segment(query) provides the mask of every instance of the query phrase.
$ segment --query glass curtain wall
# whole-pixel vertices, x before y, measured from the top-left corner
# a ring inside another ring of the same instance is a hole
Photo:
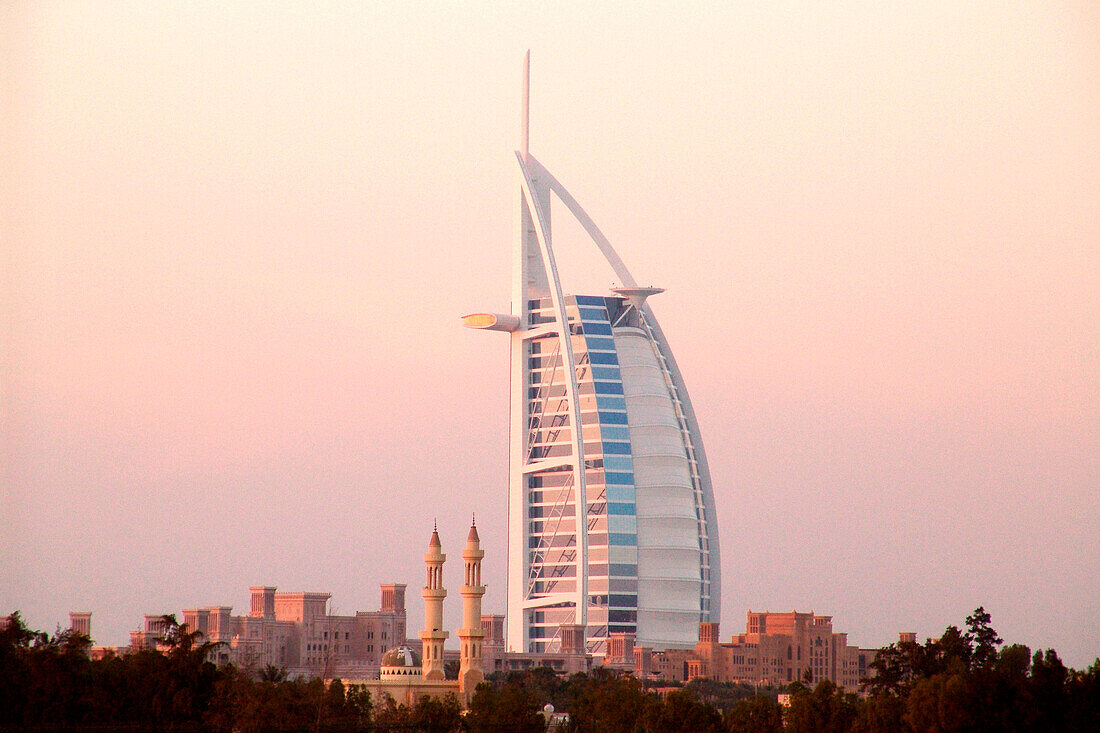
[[[576,366],[584,450],[589,558],[588,650],[592,653],[605,654],[608,633],[637,632],[638,562],[634,470],[622,378],[611,327],[625,307],[621,297],[566,296],[565,302]],[[576,591],[578,566],[572,467],[567,464],[527,474],[528,570],[527,598]],[[528,427],[528,462],[549,458],[569,458],[572,437],[559,337],[552,333],[529,341]],[[560,648],[559,625],[575,622],[576,610],[572,601],[528,611],[529,652],[554,651]],[[554,311],[549,298],[529,301],[531,327],[554,322]]]

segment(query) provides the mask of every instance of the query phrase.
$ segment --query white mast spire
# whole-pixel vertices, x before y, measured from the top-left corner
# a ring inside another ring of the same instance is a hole
[[[528,50],[525,55],[523,70],[523,90],[521,124],[521,155],[526,164],[529,160],[529,90],[530,68],[530,51]]]

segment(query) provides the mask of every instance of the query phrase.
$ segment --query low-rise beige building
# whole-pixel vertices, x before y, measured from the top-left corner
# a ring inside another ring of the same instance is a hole
[[[753,684],[784,685],[794,681],[813,681],[830,680],[846,690],[857,691],[861,677],[861,650],[847,644],[847,633],[833,632],[832,617],[800,612],[778,613],[748,611],[745,633],[732,636],[729,642],[720,642],[718,623],[700,623],[699,640],[694,649],[670,649],[659,651],[643,647],[634,648],[634,671],[636,676],[682,682],[697,678],[707,678],[725,682],[744,682]],[[863,670],[870,663],[864,655]]]
[[[405,584],[381,585],[381,605],[378,611],[360,611],[352,615],[330,614],[328,607],[330,593],[278,592],[274,586],[255,586],[251,588],[251,606],[248,615],[233,615],[231,605],[184,609],[182,621],[189,631],[201,632],[203,640],[219,644],[211,653],[211,662],[232,664],[246,670],[257,671],[269,665],[285,669],[293,676],[346,677],[377,677],[383,653],[406,642]],[[167,629],[163,615],[145,615],[142,629],[131,632],[130,647],[116,648],[97,647],[92,650],[93,659],[111,653],[124,654],[143,649],[157,649]]]

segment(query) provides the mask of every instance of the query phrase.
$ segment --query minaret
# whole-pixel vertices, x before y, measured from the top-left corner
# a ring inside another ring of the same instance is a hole
[[[444,643],[449,634],[443,629],[443,601],[447,594],[442,581],[442,568],[447,556],[441,552],[440,538],[434,526],[427,552],[424,557],[427,570],[427,583],[422,592],[425,605],[425,626],[419,635],[423,643],[422,656],[422,677],[427,680],[445,680],[443,652]]]
[[[458,633],[461,642],[459,680],[461,693],[469,699],[477,685],[484,680],[484,672],[482,666],[482,649],[484,633],[481,624],[482,600],[486,588],[481,584],[481,562],[485,553],[480,549],[476,523],[472,521],[466,545],[462,553],[464,564],[464,583],[460,590],[463,600],[463,624]]]

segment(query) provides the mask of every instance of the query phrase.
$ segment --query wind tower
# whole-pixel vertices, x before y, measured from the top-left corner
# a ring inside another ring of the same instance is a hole
[[[433,528],[427,552],[424,557],[427,573],[427,582],[422,592],[425,605],[425,625],[419,636],[423,643],[422,656],[422,677],[427,680],[445,680],[444,663],[444,643],[450,634],[443,629],[443,602],[447,594],[442,581],[442,571],[446,556],[442,552],[437,527]]]
[[[481,626],[482,598],[486,590],[481,580],[481,564],[485,553],[480,547],[476,523],[472,521],[466,544],[462,554],[464,562],[464,583],[460,590],[463,600],[463,624],[458,633],[461,642],[459,680],[460,690],[468,699],[478,684],[484,680],[484,671],[482,665],[482,649],[484,632]]]
[[[636,634],[636,644],[658,649],[695,646],[700,623],[720,620],[720,556],[713,490],[699,428],[684,382],[666,339],[646,299],[662,290],[639,285],[598,227],[570,193],[529,151],[529,51],[524,61],[520,145],[517,151],[517,196],[511,312],[464,315],[466,327],[506,332],[510,339],[510,381],[507,609],[508,648],[525,652],[553,652],[575,647],[578,635],[586,652],[604,656],[611,634]],[[563,288],[556,261],[551,228],[551,205],[564,205],[606,259],[621,286],[602,294],[571,294]]]

